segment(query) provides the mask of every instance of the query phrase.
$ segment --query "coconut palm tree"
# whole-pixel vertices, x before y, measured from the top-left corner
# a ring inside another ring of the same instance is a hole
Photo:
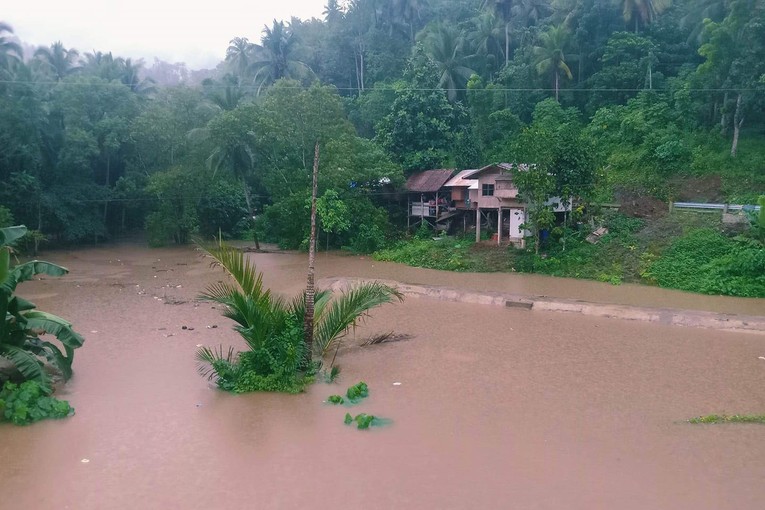
[[[503,25],[493,12],[484,12],[473,19],[473,28],[467,35],[466,39],[473,51],[473,57],[483,59],[486,63],[486,67],[491,70],[495,70],[497,66],[504,58],[503,41]]]
[[[634,31],[638,34],[639,25],[640,21],[644,26],[654,22],[659,15],[670,6],[672,0],[618,0],[622,7],[623,13],[623,17],[626,23],[634,22]]]
[[[306,310],[306,302],[304,293],[289,301],[274,294],[263,285],[263,275],[242,251],[221,244],[211,247],[203,247],[204,251],[227,272],[233,281],[220,282],[210,285],[199,298],[224,305],[223,315],[236,322],[235,330],[242,336],[251,353],[266,350],[287,365],[294,372],[305,358],[294,343],[290,343],[297,329],[302,337],[302,327]],[[319,359],[328,353],[369,310],[384,304],[403,299],[402,294],[393,288],[376,282],[359,284],[337,295],[325,290],[316,292],[313,323],[314,339],[310,354]],[[213,377],[239,377],[243,368],[231,348],[226,355],[222,349],[215,350],[204,347],[197,350],[197,358],[200,363],[200,371],[203,375]],[[282,367],[262,367],[262,370],[278,370]],[[258,376],[267,377],[270,373],[257,373]]]
[[[541,75],[550,74],[552,79],[554,87],[556,101],[559,101],[559,93],[561,73],[567,78],[572,80],[572,73],[566,61],[566,51],[570,42],[570,34],[563,25],[549,27],[551,28],[539,35],[539,44],[533,48],[533,53],[535,57],[535,64],[537,72]],[[569,55],[569,59],[576,58],[576,55]]]
[[[516,0],[515,4],[512,8],[512,14],[516,21],[517,26],[526,27],[537,25],[539,21],[553,14],[554,10],[551,5],[549,0]]]
[[[383,8],[384,16],[388,23],[391,31],[396,27],[400,28],[404,33],[408,32],[410,40],[414,42],[417,29],[421,20],[421,11],[428,3],[424,0],[388,0]]]
[[[447,91],[447,98],[453,102],[457,100],[459,91],[464,89],[469,78],[476,72],[467,66],[467,58],[464,53],[465,38],[460,30],[452,26],[443,24],[432,25],[423,36],[423,43],[426,55],[436,64],[439,72],[439,86]]]
[[[121,80],[123,75],[123,63],[121,58],[117,57],[115,58],[111,52],[105,53],[98,51],[85,54],[85,60],[84,67],[88,72],[98,76],[108,81],[117,80]]]
[[[329,0],[322,13],[326,22],[331,24],[336,22],[342,19],[344,12],[338,1],[339,0]]]
[[[4,68],[8,68],[12,62],[21,62],[23,53],[21,46],[13,40],[13,30],[11,26],[0,21],[0,67]]]
[[[258,92],[268,85],[282,78],[300,79],[313,74],[310,68],[304,63],[293,58],[296,40],[289,24],[274,20],[271,27],[265,26],[260,46],[256,47],[256,57],[250,68],[254,75],[254,83],[258,85]]]
[[[509,64],[510,52],[510,24],[512,17],[512,11],[515,4],[515,0],[482,0],[481,9],[490,11],[495,13],[498,18],[504,23],[504,36],[505,48],[504,52],[505,58],[505,65]]]
[[[35,57],[39,59],[47,66],[48,70],[54,77],[56,81],[60,81],[67,76],[80,70],[79,59],[79,54],[76,49],[66,49],[60,41],[56,41],[49,48],[41,47],[35,51]]]
[[[153,79],[149,78],[141,78],[140,75],[144,64],[142,60],[137,61],[134,63],[130,57],[121,61],[122,73],[121,82],[129,87],[132,92],[141,95],[147,95],[156,91],[155,83]]]
[[[246,76],[252,63],[256,45],[250,42],[247,38],[241,37],[235,37],[230,41],[226,52],[225,61],[234,67],[234,71],[241,80]]]

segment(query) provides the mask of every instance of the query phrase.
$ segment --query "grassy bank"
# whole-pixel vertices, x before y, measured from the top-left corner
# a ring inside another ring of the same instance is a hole
[[[631,218],[616,213],[604,216],[603,223],[610,231],[595,245],[584,239],[591,229],[568,230],[563,238],[550,240],[537,255],[530,250],[498,247],[489,243],[476,243],[469,238],[411,239],[373,254],[377,260],[397,262],[413,266],[455,271],[485,272],[492,271],[538,273],[556,276],[589,279],[619,284],[623,282],[639,283],[702,293],[749,297],[765,297],[765,246],[752,237],[725,230],[717,214],[678,213],[651,220]]]

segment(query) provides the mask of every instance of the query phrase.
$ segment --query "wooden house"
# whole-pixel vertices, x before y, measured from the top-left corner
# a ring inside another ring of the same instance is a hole
[[[416,173],[407,178],[406,187],[408,195],[407,205],[408,213],[408,226],[412,226],[410,222],[413,218],[415,223],[427,222],[435,226],[438,218],[448,211],[450,195],[444,184],[449,180],[453,173],[452,169],[435,169]]]
[[[526,221],[526,207],[518,197],[518,189],[513,183],[512,172],[515,167],[508,163],[489,164],[479,169],[462,171],[444,185],[451,190],[452,207],[475,215],[476,241],[480,240],[482,224],[497,232],[497,242],[500,243],[504,240],[521,245],[523,244],[524,233],[520,227]],[[517,165],[519,170],[526,169],[527,165]]]

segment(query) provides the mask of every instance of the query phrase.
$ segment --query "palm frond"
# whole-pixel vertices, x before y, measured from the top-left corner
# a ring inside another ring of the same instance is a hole
[[[331,348],[334,343],[345,335],[348,329],[360,319],[364,313],[373,308],[391,302],[395,299],[403,302],[403,296],[398,290],[378,282],[360,284],[344,292],[330,303],[316,322],[314,342],[315,353],[322,356]]]
[[[244,294],[254,299],[264,298],[271,295],[270,290],[263,288],[262,274],[257,269],[255,265],[247,258],[243,252],[232,247],[222,244],[212,247],[207,246],[198,243],[201,249],[213,258],[228,274],[232,276],[241,289]]]
[[[197,369],[199,374],[211,381],[217,374],[215,366],[220,361],[230,364],[234,363],[236,355],[233,347],[229,347],[227,352],[224,354],[222,346],[218,346],[215,350],[205,346],[198,349],[195,355],[198,365]]]

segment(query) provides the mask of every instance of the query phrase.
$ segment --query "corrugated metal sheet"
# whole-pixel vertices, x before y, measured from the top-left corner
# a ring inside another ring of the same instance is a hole
[[[470,169],[461,171],[455,176],[445,183],[444,187],[468,187],[474,184],[478,185],[476,179],[470,179],[471,175],[479,171],[476,169]]]
[[[407,179],[406,190],[413,192],[435,192],[441,189],[450,178],[454,170],[446,169],[437,169],[435,170],[428,170],[414,174]]]

